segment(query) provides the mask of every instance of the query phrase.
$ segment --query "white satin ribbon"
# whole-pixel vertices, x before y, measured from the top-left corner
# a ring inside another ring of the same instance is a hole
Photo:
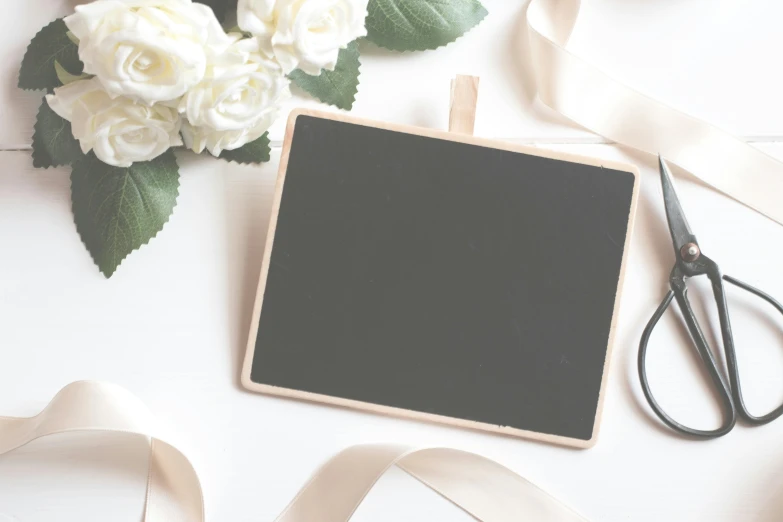
[[[482,522],[517,522],[524,520],[540,522],[587,522],[583,518],[530,482],[492,460],[467,452],[445,448],[413,449],[392,444],[355,445],[335,456],[320,469],[275,522],[346,522],[379,478],[392,466],[397,466]],[[0,417],[0,456],[42,437],[73,431],[105,431],[130,433],[148,437],[151,442],[150,464],[144,522],[204,522],[204,513],[201,486],[194,468],[182,452],[174,446],[146,407],[127,391],[115,385],[96,382],[76,382],[62,389],[40,414],[31,418]]]
[[[89,381],[79,381],[71,384],[62,389],[42,412],[35,417],[25,418],[0,417],[0,456],[43,437],[69,432],[90,431],[120,432],[144,436],[150,439],[150,459],[144,522],[201,522],[204,517],[203,498],[199,479],[192,465],[182,452],[173,445],[161,426],[144,404],[129,392],[118,386],[108,383]]]
[[[567,43],[577,21],[581,0],[532,0],[527,11],[532,61],[540,99],[547,105],[576,123],[615,142],[653,154],[660,154],[719,191],[737,200],[783,225],[783,163],[717,127],[672,108],[617,81],[567,50]]]

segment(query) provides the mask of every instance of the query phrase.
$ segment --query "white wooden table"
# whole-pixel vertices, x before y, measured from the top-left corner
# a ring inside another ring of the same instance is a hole
[[[0,415],[34,415],[62,385],[78,379],[108,379],[131,390],[180,433],[204,483],[208,521],[272,521],[321,462],[349,444],[378,441],[449,445],[481,452],[518,471],[596,522],[647,521],[775,522],[783,519],[783,420],[757,430],[741,426],[724,439],[705,443],[685,442],[661,428],[642,399],[634,367],[640,331],[661,298],[672,260],[654,159],[612,145],[569,124],[536,103],[527,61],[524,4],[507,0],[484,0],[491,14],[482,26],[450,47],[434,52],[399,55],[368,47],[363,54],[362,82],[354,113],[368,117],[425,126],[446,127],[449,79],[459,72],[481,76],[476,134],[632,162],[642,169],[642,193],[628,269],[600,439],[595,449],[582,451],[245,393],[237,384],[268,221],[282,126],[273,128],[273,160],[259,169],[208,160],[184,160],[178,208],[159,237],[126,260],[110,281],[100,275],[80,241],[71,219],[67,170],[33,170],[28,145],[40,96],[15,89],[17,67],[28,41],[42,25],[73,8],[74,0],[18,0],[7,3],[0,25],[0,164]],[[778,52],[783,46],[783,4],[775,0],[682,0],[674,1],[584,0],[583,12],[572,41],[578,53],[647,93],[741,135],[783,159],[783,101]],[[81,435],[41,441],[0,459],[0,514],[24,522],[102,520],[137,522],[141,518],[146,470],[146,441]],[[678,185],[685,209],[704,249],[728,272],[783,298],[783,228],[693,181],[681,179]],[[759,413],[783,400],[783,322],[740,292],[730,290],[742,374],[750,406]],[[717,422],[718,412],[674,313],[666,317],[652,340],[650,372],[661,402],[681,419],[706,427]],[[401,473],[391,473],[359,509],[354,521],[469,520],[464,514]]]

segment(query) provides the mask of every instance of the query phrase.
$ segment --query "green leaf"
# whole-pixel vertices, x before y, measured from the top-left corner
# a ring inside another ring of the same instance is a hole
[[[100,161],[91,153],[75,164],[71,176],[72,208],[77,229],[84,243],[100,270],[106,277],[110,277],[125,257],[157,235],[172,214],[178,196],[179,180],[178,166],[173,151],[169,151],[149,162],[137,163],[128,168],[113,167]]]
[[[53,111],[44,98],[39,110],[34,129],[32,144],[33,165],[38,168],[46,168],[72,164],[83,157],[79,143],[72,134],[71,124]]]
[[[378,45],[392,50],[407,51],[435,49],[454,41],[476,25],[489,13],[478,0],[369,0],[366,24],[368,33],[367,39]]]
[[[59,62],[55,60],[54,64],[56,73],[58,79],[62,85],[66,85],[75,81],[91,78],[93,76],[83,73],[79,75],[74,75],[68,72]]]
[[[261,137],[239,148],[232,150],[223,150],[219,157],[224,160],[236,162],[242,164],[257,164],[269,161],[271,149],[268,137],[268,133],[264,133]]]
[[[360,66],[358,43],[354,41],[349,44],[346,49],[341,49],[338,56],[338,60],[334,71],[323,70],[319,76],[310,75],[300,70],[292,71],[289,76],[293,83],[321,101],[349,111],[355,100],[355,96],[358,90]]]
[[[211,8],[220,22],[225,23],[228,19],[228,14],[233,14],[235,19],[238,0],[199,0],[199,3],[205,4]]]
[[[68,30],[62,19],[57,19],[42,29],[32,40],[23,59],[19,77],[18,86],[23,89],[31,90],[44,89],[48,90],[61,85],[55,67],[56,61],[66,70],[73,75],[80,75],[83,71],[83,65],[78,56],[78,46],[67,36]]]

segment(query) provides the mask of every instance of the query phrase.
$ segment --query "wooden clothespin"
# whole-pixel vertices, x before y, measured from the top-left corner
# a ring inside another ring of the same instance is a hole
[[[464,134],[472,135],[474,130],[477,98],[479,78],[474,76],[458,75],[451,82],[450,114],[449,115],[449,131]]]

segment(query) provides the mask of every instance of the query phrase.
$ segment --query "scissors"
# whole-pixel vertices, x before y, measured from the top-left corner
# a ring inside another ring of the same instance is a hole
[[[643,392],[652,409],[661,420],[672,429],[682,434],[704,439],[721,437],[733,429],[738,416],[751,425],[757,426],[771,422],[783,414],[783,403],[768,414],[757,417],[750,414],[743,399],[740,383],[734,343],[723,281],[730,283],[766,301],[783,314],[783,306],[768,294],[723,273],[715,262],[703,254],[696,238],[691,231],[674,188],[671,174],[665,161],[659,155],[659,166],[666,214],[675,254],[676,261],[669,278],[670,289],[646,326],[641,338],[638,360],[638,369]],[[652,331],[664,313],[675,299],[681,311],[691,338],[718,394],[721,402],[723,417],[722,426],[713,430],[692,429],[680,423],[664,412],[653,396],[647,379],[646,364],[647,347]],[[724,353],[729,379],[727,383],[722,371],[719,367],[689,302],[686,282],[688,278],[705,275],[709,278],[717,305]]]

